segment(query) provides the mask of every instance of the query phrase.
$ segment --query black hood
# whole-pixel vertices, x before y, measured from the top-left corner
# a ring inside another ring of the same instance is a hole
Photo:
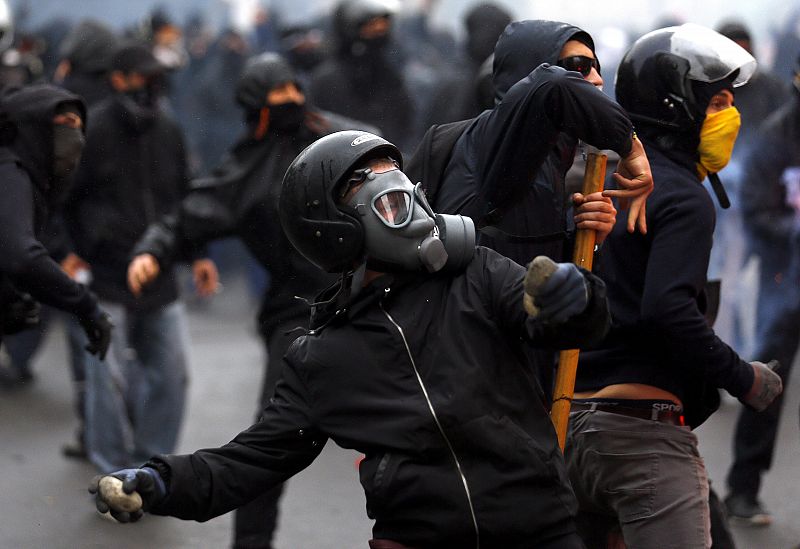
[[[45,84],[40,84],[8,91],[0,99],[0,114],[5,124],[4,139],[0,161],[16,160],[27,171],[37,189],[49,197],[54,178],[52,173],[54,163],[53,152],[53,119],[59,107],[66,103],[74,105],[84,122],[84,129],[86,122],[86,109],[82,98],[61,88]]]
[[[289,82],[293,82],[299,86],[295,72],[284,57],[276,53],[268,52],[248,59],[236,85],[235,96],[237,103],[248,111],[257,111],[267,106],[266,101],[267,93],[276,86]]]
[[[104,74],[110,67],[111,54],[115,51],[117,44],[116,36],[110,27],[98,21],[92,20],[84,20],[71,30],[60,45],[59,52],[61,58],[69,60],[72,72],[86,74]]]
[[[556,64],[564,44],[573,38],[586,44],[594,53],[594,44],[590,35],[581,29],[567,23],[542,20],[524,20],[510,23],[499,38],[494,51],[493,81],[497,101],[501,100],[512,86],[525,77],[542,63]]]
[[[464,24],[467,30],[466,51],[471,60],[476,66],[480,66],[492,53],[499,37],[508,24],[512,21],[511,15],[500,7],[493,4],[479,4],[471,9],[464,18]]]

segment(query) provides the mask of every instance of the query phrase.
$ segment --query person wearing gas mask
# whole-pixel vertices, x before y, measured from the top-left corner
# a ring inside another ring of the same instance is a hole
[[[99,307],[96,297],[83,286],[70,279],[41,243],[41,237],[51,212],[59,207],[69,189],[73,172],[80,159],[84,146],[85,105],[78,96],[49,85],[37,85],[6,92],[0,99],[0,186],[3,198],[0,202],[0,284],[0,342],[4,333],[12,333],[34,327],[37,321],[37,301],[68,312],[76,317],[88,340],[87,350],[102,360],[107,351],[113,325],[108,314]]]
[[[617,526],[627,547],[711,547],[708,480],[692,429],[703,423],[719,406],[718,388],[723,388],[753,410],[763,410],[782,392],[780,377],[762,362],[747,363],[717,337],[705,319],[705,285],[715,219],[712,198],[701,184],[708,174],[721,170],[729,159],[739,127],[739,114],[733,106],[734,89],[746,83],[756,67],[756,60],[734,42],[703,26],[688,24],[653,31],[638,39],[620,62],[616,79],[616,97],[637,124],[638,137],[645,142],[656,186],[647,203],[648,234],[629,234],[619,222],[606,240],[596,273],[607,283],[613,321],[611,331],[600,345],[581,352],[565,454],[570,478],[580,505],[579,527],[588,547],[605,547]]]
[[[383,135],[400,146],[401,150],[410,150],[416,142],[414,119],[415,108],[402,74],[397,67],[401,65],[396,58],[397,52],[391,42],[392,34],[393,14],[384,2],[377,0],[341,0],[334,9],[332,25],[334,34],[335,50],[332,56],[313,72],[309,91],[312,101],[321,109],[363,121],[380,129]]]
[[[158,281],[137,297],[128,290],[126,281],[127,265],[134,246],[147,227],[177,204],[187,190],[186,158],[180,129],[159,108],[159,86],[164,69],[143,44],[125,43],[113,53],[109,78],[115,93],[94,107],[90,116],[94,123],[87,134],[85,154],[76,176],[76,184],[64,211],[77,254],[88,262],[91,269],[91,285],[118,324],[106,364],[86,355],[86,375],[85,444],[89,459],[103,472],[137,462],[155,451],[173,451],[183,417],[186,387],[186,324],[173,269],[165,269]],[[195,279],[202,294],[214,289],[216,272],[208,260],[198,259],[194,264]]]
[[[759,360],[776,359],[782,364],[778,372],[784,383],[789,379],[800,343],[798,328],[800,316],[800,229],[797,224],[800,207],[800,156],[798,152],[800,120],[800,59],[798,59],[792,97],[760,125],[750,151],[743,163],[743,184],[739,189],[742,218],[747,246],[760,259],[760,270],[756,316],[756,340],[752,356]],[[772,517],[759,500],[762,477],[771,467],[784,400],[782,396],[760,414],[744,408],[737,421],[733,443],[733,460],[726,479],[729,491],[725,501],[731,518],[752,526],[766,526],[772,522]]]
[[[327,439],[365,454],[358,471],[366,495],[368,515],[375,520],[371,549],[418,547],[579,548],[572,518],[575,506],[550,418],[537,394],[523,347],[537,344],[563,349],[598,342],[609,327],[603,282],[572,264],[556,264],[547,259],[549,276],[541,277],[489,249],[475,246],[474,224],[468,217],[434,214],[420,189],[402,173],[402,154],[393,144],[367,132],[341,131],[322,138],[301,152],[285,172],[280,199],[280,220],[288,238],[301,254],[323,271],[340,274],[338,281],[318,296],[312,308],[311,331],[295,340],[285,356],[282,376],[259,421],[223,447],[177,456],[156,455],[140,468],[113,472],[125,493],[137,492],[143,501],[125,510],[107,488],[112,479],[97,476],[90,486],[99,509],[122,521],[136,521],[146,512],[202,521],[234,509],[304,469],[319,455]],[[526,314],[525,295],[536,306]]]
[[[281,181],[291,161],[310,143],[331,132],[345,129],[368,128],[366,124],[318,110],[308,103],[297,82],[296,74],[284,58],[273,52],[250,58],[236,85],[236,101],[244,111],[247,131],[231,150],[226,160],[207,177],[195,179],[176,211],[151,225],[136,246],[128,272],[129,285],[137,295],[158,277],[158,273],[184,250],[203,245],[211,240],[235,235],[239,237],[259,263],[270,272],[270,285],[264,296],[259,316],[259,330],[267,349],[267,359],[258,409],[259,414],[271,398],[281,370],[281,359],[291,343],[301,332],[294,328],[308,326],[309,306],[300,296],[310,299],[331,282],[330,278],[293,249],[279,225],[278,199]],[[275,529],[282,486],[278,486],[236,512],[234,547],[269,547]]]

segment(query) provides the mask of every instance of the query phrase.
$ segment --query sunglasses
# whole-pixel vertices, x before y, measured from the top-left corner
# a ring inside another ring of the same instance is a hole
[[[585,56],[570,56],[558,60],[557,65],[571,71],[579,72],[584,78],[589,76],[593,67],[600,75],[600,64],[596,58]]]

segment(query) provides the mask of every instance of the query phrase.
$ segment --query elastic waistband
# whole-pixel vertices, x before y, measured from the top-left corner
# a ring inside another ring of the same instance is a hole
[[[571,411],[599,411],[655,421],[680,426],[686,425],[682,407],[671,400],[649,399],[617,399],[597,398],[595,399],[576,399],[572,401]]]

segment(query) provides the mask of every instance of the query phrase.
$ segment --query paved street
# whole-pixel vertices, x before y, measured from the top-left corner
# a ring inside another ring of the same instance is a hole
[[[35,364],[36,382],[20,390],[0,390],[0,463],[4,487],[0,491],[0,549],[55,548],[166,548],[223,548],[229,546],[231,518],[230,514],[202,524],[149,516],[136,525],[118,525],[97,515],[85,487],[95,471],[87,464],[62,458],[59,447],[70,439],[76,426],[62,331],[52,332]],[[262,351],[252,328],[255,303],[233,282],[211,305],[189,309],[192,336],[190,398],[180,451],[223,444],[252,420],[261,374]],[[276,548],[364,549],[370,533],[370,523],[364,514],[364,501],[354,466],[355,454],[329,444],[321,457],[308,469],[290,482],[283,503]],[[798,400],[800,385],[796,378],[791,385],[774,471],[766,478],[763,500],[776,517],[769,529],[734,529],[740,549],[789,549],[800,543],[800,438],[798,431]],[[702,451],[715,486],[724,492],[724,475],[730,459],[730,436],[739,403],[726,402],[718,414],[699,430]]]

